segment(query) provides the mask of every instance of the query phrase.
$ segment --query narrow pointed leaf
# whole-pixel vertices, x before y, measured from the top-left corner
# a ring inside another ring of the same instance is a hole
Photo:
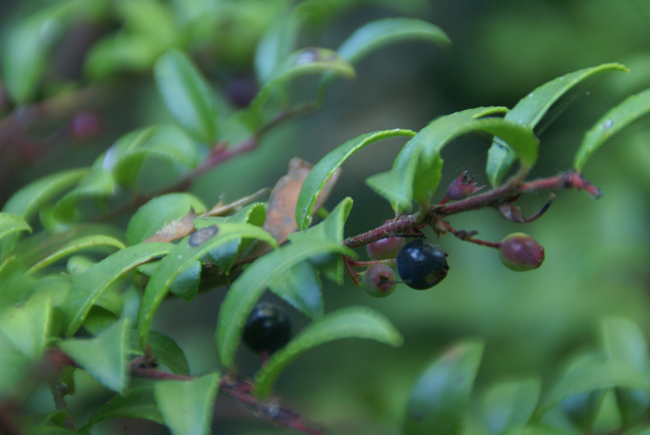
[[[404,430],[404,435],[459,435],[463,433],[467,416],[474,381],[483,353],[483,343],[467,342],[456,345],[432,363],[417,382],[409,400]]]
[[[168,290],[173,294],[187,301],[192,301],[196,295],[199,288],[202,265],[200,261],[197,260],[190,262],[179,272]]]
[[[117,418],[132,418],[149,420],[160,424],[164,424],[162,416],[155,401],[153,386],[148,385],[129,389],[122,394],[116,395],[103,405],[93,414],[88,422],[78,432],[85,433],[93,426],[108,419]]]
[[[292,267],[300,262],[321,254],[340,253],[347,255],[356,256],[354,252],[338,243],[328,242],[323,242],[315,244],[309,240],[303,242],[295,241],[263,256],[252,264],[238,277],[229,290],[219,310],[219,319],[215,335],[217,350],[222,365],[227,368],[231,367],[234,361],[234,357],[243,332],[243,327],[252,310],[261,296],[270,284],[282,276]]]
[[[4,206],[3,211],[20,216],[26,220],[30,220],[42,205],[48,202],[53,198],[77,184],[88,172],[88,168],[81,168],[59,172],[45,177],[31,183],[14,193]]]
[[[152,355],[156,357],[157,362],[165,366],[174,373],[180,375],[189,375],[189,364],[183,351],[173,340],[166,336],[151,330],[149,337],[148,344]]]
[[[169,253],[173,245],[166,243],[150,243],[137,245],[120,250],[88,268],[86,271],[74,277],[72,287],[65,300],[62,307],[64,317],[67,321],[67,335],[71,336],[81,325],[93,305],[107,288],[124,274],[138,265],[157,257]]]
[[[317,319],[322,317],[324,311],[321,291],[322,285],[320,278],[312,265],[307,262],[301,262],[289,269],[285,274],[269,285],[269,289],[279,297],[312,319]]]
[[[31,233],[31,228],[27,222],[22,218],[14,214],[4,212],[0,212],[0,239],[8,235],[22,231],[27,231]]]
[[[256,75],[259,83],[266,83],[280,64],[295,50],[299,29],[301,22],[301,15],[294,10],[283,19],[279,20],[265,32],[256,49],[254,63]]]
[[[525,380],[502,382],[491,388],[485,395],[482,402],[487,425],[491,433],[495,435],[499,435],[507,429],[523,429],[530,419],[537,404],[541,388],[541,381],[537,378],[533,378]]]
[[[216,395],[219,387],[220,374],[214,373],[193,380],[183,381],[177,380],[159,381],[154,384],[154,391],[155,399],[165,424],[170,430],[173,435],[209,435],[210,427]]]
[[[181,271],[191,263],[201,258],[211,250],[228,243],[238,238],[255,239],[265,242],[272,246],[277,247],[275,240],[265,231],[255,225],[236,223],[223,223],[200,229],[177,244],[166,257],[161,260],[159,266],[152,274],[147,284],[140,307],[138,325],[141,348],[146,346],[147,338],[153,317],[158,307],[166,295],[174,281]]]
[[[347,141],[325,156],[312,168],[304,182],[297,201],[296,210],[296,221],[299,230],[303,230],[309,226],[311,219],[313,208],[321,191],[325,186],[326,182],[343,163],[346,159],[359,150],[370,144],[383,139],[399,136],[414,136],[416,133],[410,130],[398,129],[393,130],[379,131],[365,134]]]
[[[638,119],[644,116],[650,112],[650,88],[637,94],[630,96],[620,104],[611,109],[601,118],[596,123],[584,136],[579,149],[574,160],[574,167],[578,172],[582,172],[584,166],[591,155],[603,145],[607,140]]]
[[[51,333],[52,323],[51,297],[49,295],[35,294],[22,305],[11,305],[0,314],[0,331],[12,344],[17,349],[25,356],[31,359],[37,359],[42,353],[46,345]]]
[[[54,212],[58,218],[67,221],[72,221],[74,216],[74,207],[79,200],[88,198],[95,199],[103,199],[113,194],[117,187],[117,182],[110,172],[96,166],[91,169],[80,181],[78,185],[59,200],[54,208]]]
[[[109,236],[101,235],[92,235],[70,241],[55,252],[49,255],[32,266],[26,273],[30,274],[42,269],[61,259],[66,256],[70,255],[80,250],[97,246],[108,246],[120,249],[126,248],[121,241]]]
[[[628,71],[624,66],[616,63],[611,63],[580,70],[555,79],[537,88],[527,96],[519,101],[506,115],[505,119],[518,123],[525,127],[533,129],[555,103],[568,92],[588,79],[606,71]],[[488,153],[487,176],[493,186],[498,185],[503,176],[512,166],[516,158],[516,154],[510,147],[497,137],[494,141]]]
[[[500,118],[479,119],[485,116],[503,113],[508,110],[501,107],[480,107],[437,118],[408,141],[397,157],[391,170],[368,178],[366,182],[374,191],[389,201],[397,213],[411,207],[412,200],[422,204],[428,204],[439,183],[441,177],[442,159],[439,152],[448,142],[461,135],[476,131],[484,131],[492,134],[508,132],[509,138],[515,142],[519,152],[523,154],[530,165],[537,157],[537,140],[532,133]]]
[[[118,392],[122,392],[126,386],[128,375],[126,371],[126,362],[128,347],[128,341],[127,337],[128,321],[124,319],[116,322],[109,328],[93,339],[68,339],[59,343],[59,347],[93,378],[111,390]]]
[[[216,119],[217,115],[214,101],[212,97],[210,87],[201,73],[186,54],[173,48],[160,58],[154,66],[154,70],[157,86],[168,108],[181,125],[203,142],[211,143],[215,140],[217,131]]]
[[[154,198],[138,209],[138,210],[132,217],[127,227],[125,238],[127,245],[134,245],[141,242],[150,237],[166,225],[181,219],[186,216],[191,208],[197,213],[203,213],[206,208],[202,201],[194,195],[187,193],[171,193]]]
[[[385,316],[367,307],[347,307],[330,314],[304,328],[300,333],[283,348],[274,353],[264,366],[255,376],[257,383],[255,393],[261,397],[266,397],[270,392],[275,381],[286,366],[307,350],[324,343],[347,338],[357,338],[370,339],[394,346],[401,346],[403,339],[400,334]]]

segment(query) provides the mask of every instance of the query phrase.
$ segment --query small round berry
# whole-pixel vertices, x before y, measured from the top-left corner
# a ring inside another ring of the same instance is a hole
[[[416,239],[404,245],[397,255],[397,266],[399,275],[403,282],[410,287],[419,290],[429,289],[437,284],[445,278],[449,269],[446,260],[447,254],[437,245],[430,242],[425,239]]]
[[[266,352],[270,354],[285,346],[291,338],[291,328],[290,321],[282,311],[274,305],[265,303],[260,303],[254,309],[248,319],[244,327],[243,340],[246,345],[254,352],[259,354]]]
[[[383,264],[374,264],[365,271],[363,278],[363,286],[367,293],[374,297],[381,298],[388,296],[395,290],[395,274],[392,268]]]
[[[539,268],[544,260],[544,248],[540,245],[531,237],[524,233],[513,233],[502,240],[499,253],[502,263],[507,267],[515,271],[525,271]]]
[[[371,243],[366,246],[366,249],[369,257],[374,260],[391,259],[396,257],[400,249],[404,246],[405,242],[404,237],[389,237]]]
[[[247,107],[258,93],[258,87],[253,78],[247,77],[241,77],[233,80],[228,83],[226,89],[226,93],[231,102],[238,107]]]
[[[72,118],[69,125],[70,133],[75,140],[91,140],[95,139],[100,135],[102,128],[102,124],[101,117],[96,112],[78,112]]]

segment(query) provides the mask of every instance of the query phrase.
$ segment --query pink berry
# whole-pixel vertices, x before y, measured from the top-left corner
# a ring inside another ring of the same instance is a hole
[[[365,271],[363,278],[363,286],[367,293],[374,297],[381,298],[388,296],[395,290],[395,274],[392,268],[383,264],[374,264]]]
[[[502,240],[502,244],[500,250],[500,257],[503,264],[510,269],[517,271],[525,271],[539,268],[544,260],[544,248],[540,245],[531,237],[523,233],[513,233]]]
[[[367,252],[369,257],[374,260],[391,259],[396,258],[397,254],[405,243],[404,237],[389,237],[373,242],[366,246]]]

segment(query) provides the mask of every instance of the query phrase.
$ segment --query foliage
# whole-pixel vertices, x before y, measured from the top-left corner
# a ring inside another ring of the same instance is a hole
[[[301,29],[326,25],[328,17],[341,17],[350,4],[329,0],[308,0],[293,6],[287,2],[195,2],[58,0],[21,19],[6,33],[2,79],[12,109],[4,111],[0,131],[22,131],[22,117],[58,118],[74,114],[131,76],[153,77],[158,99],[170,115],[123,133],[87,167],[65,169],[30,182],[10,195],[0,214],[0,429],[4,433],[99,433],[108,419],[134,418],[165,426],[174,434],[219,433],[219,395],[226,395],[259,416],[302,433],[322,434],[320,427],[271,396],[280,376],[291,377],[293,362],[318,346],[352,337],[400,347],[406,338],[371,298],[333,310],[328,298],[347,278],[360,287],[365,269],[378,264],[399,267],[400,257],[361,261],[357,249],[386,238],[429,238],[446,235],[497,251],[503,244],[477,238],[475,230],[457,230],[448,219],[478,209],[493,208],[510,224],[531,224],[547,212],[555,195],[535,214],[525,218],[517,202],[530,194],[576,189],[598,198],[602,192],[583,177],[586,163],[609,139],[650,112],[650,89],[638,92],[613,105],[583,135],[570,169],[539,178],[538,163],[547,151],[540,132],[596,80],[628,70],[620,63],[604,63],[565,74],[534,89],[510,108],[499,105],[476,107],[438,116],[421,129],[392,128],[356,135],[321,157],[314,166],[296,158],[264,202],[265,190],[209,207],[199,194],[184,192],[204,174],[220,171],[245,154],[261,154],[261,143],[281,125],[324,106],[338,79],[364,80],[356,65],[371,53],[408,40],[445,46],[451,41],[440,27],[420,19],[391,17],[368,22],[350,34],[337,48],[301,46]],[[517,376],[475,389],[483,356],[492,350],[483,337],[460,340],[427,366],[415,382],[395,377],[404,391],[413,390],[393,408],[407,409],[400,422],[403,434],[560,434],[647,431],[650,405],[650,363],[643,331],[633,321],[619,316],[602,319],[600,347],[573,356],[554,382],[538,376]],[[366,184],[395,214],[376,229],[367,223],[362,233],[345,238],[344,231],[354,205],[349,196],[324,209],[346,161],[381,147],[380,140],[406,140],[388,171],[371,165]],[[223,292],[211,327],[218,363],[201,372],[185,354],[186,343],[156,331],[162,305],[184,301],[199,312],[203,293]],[[269,293],[295,309],[292,316],[306,324],[287,345],[271,355],[264,353],[254,376],[239,348],[245,325],[254,307]],[[445,165],[442,153],[471,133],[489,137],[485,175],[492,188],[481,191],[473,180]],[[80,78],[64,83],[46,72],[81,25],[103,30],[82,52]],[[249,83],[224,93],[214,83],[240,56],[250,59],[259,89]],[[74,399],[79,381],[110,391],[94,409],[85,409],[83,421],[66,402]],[[50,385],[55,404],[42,413],[29,408],[41,385]],[[449,174],[463,194],[450,195],[439,188]],[[268,13],[249,16],[249,3]],[[25,142],[9,139],[7,145],[20,148]],[[240,179],[255,178],[253,166]],[[158,177],[149,178],[154,165],[160,167]],[[514,251],[508,261],[523,262]],[[389,297],[399,306],[399,291]],[[452,264],[449,276],[462,272]]]

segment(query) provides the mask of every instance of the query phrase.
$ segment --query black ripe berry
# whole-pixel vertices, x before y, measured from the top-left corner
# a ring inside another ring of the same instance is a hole
[[[383,264],[374,264],[365,271],[363,278],[363,286],[367,293],[374,297],[381,298],[390,295],[395,289],[395,274],[392,268]]]
[[[291,327],[290,322],[286,315],[275,306],[271,304],[259,303],[254,309],[248,319],[244,328],[243,339],[244,342],[250,350],[258,354],[265,353],[271,354],[286,345],[289,341],[291,337]]]
[[[509,268],[516,271],[525,271],[539,268],[544,260],[544,248],[540,245],[531,237],[524,233],[512,233],[501,241],[500,258],[503,264]]]
[[[449,267],[446,261],[447,254],[437,245],[430,242],[425,239],[417,239],[408,243],[402,247],[397,256],[397,264],[398,272],[402,281],[410,287],[419,290],[429,289],[437,284],[446,277]]]

